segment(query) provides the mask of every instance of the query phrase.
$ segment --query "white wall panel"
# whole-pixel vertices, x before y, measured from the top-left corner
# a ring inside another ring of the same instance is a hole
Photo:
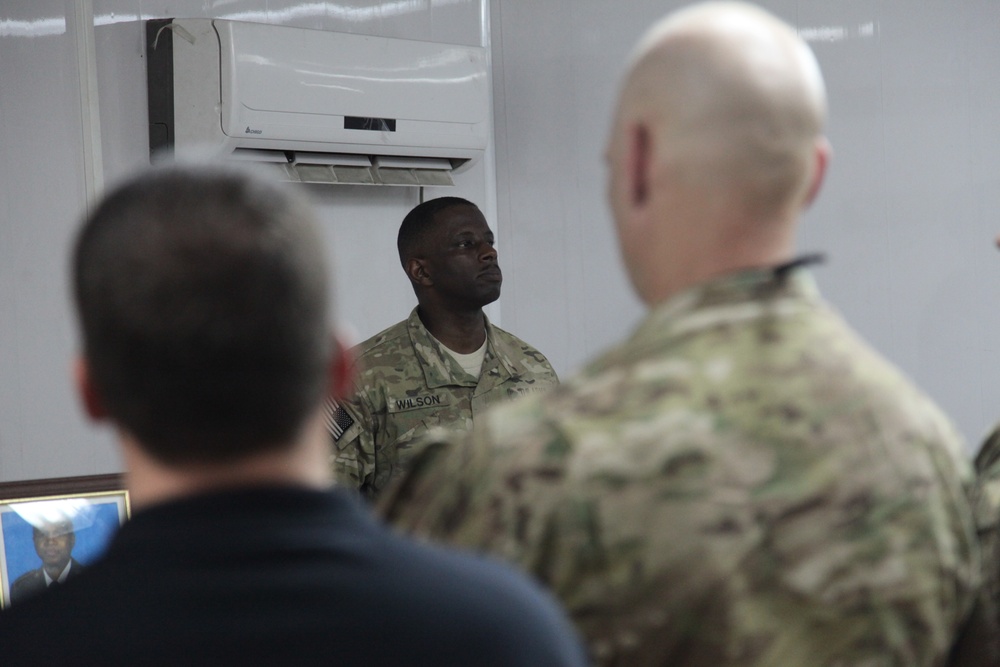
[[[615,81],[627,43],[610,39],[615,16],[623,13],[611,3],[584,3],[562,0],[544,5],[497,1],[492,8],[499,225],[505,268],[504,325],[545,353],[562,375],[567,373],[584,359],[615,339],[640,313],[636,302],[627,288],[603,200],[604,182],[601,155]],[[633,8],[622,17],[627,21]]]
[[[833,146],[833,158],[817,206],[806,216],[800,247],[805,251],[821,250],[828,256],[827,264],[816,271],[826,294],[857,327],[861,328],[872,343],[885,352],[892,344],[892,303],[889,289],[871,289],[872,284],[887,286],[891,283],[889,235],[886,228],[884,130],[885,123],[880,42],[875,32],[879,25],[878,0],[856,0],[848,3],[812,3],[798,12],[799,26],[811,42],[826,76],[830,110],[827,132]]]
[[[87,429],[70,389],[69,368],[74,345],[66,271],[69,240],[84,202],[82,132],[76,36],[72,33],[74,3],[55,0],[23,1],[0,3],[0,152],[5,157],[0,178],[0,360],[0,479],[54,476],[77,469],[114,468],[117,464],[107,439]]]
[[[830,136],[835,152],[829,182],[805,230],[806,245],[829,250],[830,265],[818,273],[827,294],[875,345],[900,365],[951,414],[975,447],[984,429],[1000,415],[1000,402],[985,400],[984,382],[991,371],[983,352],[989,331],[983,326],[983,310],[1000,295],[978,275],[977,265],[994,258],[991,233],[983,234],[973,161],[976,148],[971,123],[974,88],[969,77],[978,65],[973,52],[997,42],[995,31],[970,40],[970,29],[979,24],[996,26],[1000,8],[977,3],[929,1],[921,2],[858,2],[836,16],[812,10],[813,26],[832,28],[839,37],[813,44],[827,77],[831,100]],[[996,76],[996,59],[986,65]]]

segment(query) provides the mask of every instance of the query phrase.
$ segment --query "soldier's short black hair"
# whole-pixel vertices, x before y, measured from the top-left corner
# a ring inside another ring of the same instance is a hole
[[[326,371],[332,351],[327,269],[310,208],[286,189],[241,172],[205,165],[152,169],[112,191],[85,222],[77,237],[72,263],[75,302],[91,379],[111,419],[138,439],[151,456],[165,463],[224,462],[289,444],[298,435],[309,413],[318,405],[327,386]]]
[[[397,240],[397,247],[401,264],[405,267],[407,261],[419,246],[427,231],[432,228],[436,213],[455,206],[469,206],[479,209],[476,205],[470,201],[461,197],[447,196],[433,199],[423,202],[411,210],[404,218],[399,229]]]

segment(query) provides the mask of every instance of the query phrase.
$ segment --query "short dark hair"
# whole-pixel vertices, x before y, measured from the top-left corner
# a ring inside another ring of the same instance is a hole
[[[428,200],[413,208],[404,218],[399,229],[397,240],[397,247],[401,264],[405,267],[407,261],[419,246],[426,234],[432,227],[436,214],[443,210],[456,206],[469,206],[479,209],[474,203],[463,198],[450,196]]]
[[[332,349],[327,270],[311,210],[285,187],[263,181],[244,172],[204,165],[152,169],[112,191],[86,220],[77,238],[73,259],[74,295],[91,379],[110,417],[132,434],[150,455],[164,463],[223,462],[287,445],[298,435],[311,410],[320,402],[328,384],[326,372]]]

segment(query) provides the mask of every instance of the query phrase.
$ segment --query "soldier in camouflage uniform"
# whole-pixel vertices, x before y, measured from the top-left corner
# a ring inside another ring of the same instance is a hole
[[[334,473],[338,484],[358,489],[371,499],[407,465],[417,438],[436,425],[467,431],[486,407],[516,397],[548,389],[558,383],[555,371],[540,351],[490,323],[481,309],[499,297],[502,280],[492,234],[479,208],[465,199],[450,197],[431,200],[416,207],[403,219],[398,238],[399,257],[420,303],[406,319],[359,344],[353,395],[338,404],[328,400],[327,417],[334,446],[333,459]]]
[[[829,151],[821,132],[826,103],[820,71],[809,49],[788,26],[759,9],[738,3],[713,3],[682,10],[655,27],[638,48],[624,86],[608,152],[611,197],[621,248],[634,286],[651,311],[631,337],[552,392],[493,409],[462,442],[439,433],[382,501],[381,512],[406,531],[496,553],[531,571],[558,595],[589,642],[595,662],[603,665],[824,666],[844,665],[942,665],[948,660],[990,663],[986,650],[966,646],[979,582],[979,554],[970,502],[971,473],[959,435],[935,405],[856,335],[821,298],[804,262],[791,259],[797,218],[818,191]]]
[[[975,508],[984,566],[984,588],[987,590],[993,612],[1000,609],[1000,425],[998,423],[985,439],[978,452],[975,461],[977,481],[975,499]],[[1000,248],[1000,235],[995,239],[996,247]],[[1000,628],[1000,618],[996,624]]]

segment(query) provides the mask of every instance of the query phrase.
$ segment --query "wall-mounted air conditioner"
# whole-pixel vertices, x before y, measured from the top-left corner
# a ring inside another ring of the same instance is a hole
[[[486,53],[483,48],[367,36],[216,19],[159,19],[146,21],[146,44],[151,156],[172,152],[178,156],[210,154],[269,163],[280,178],[302,182],[401,185],[451,185],[451,173],[476,161],[485,151],[490,129],[489,88]]]

